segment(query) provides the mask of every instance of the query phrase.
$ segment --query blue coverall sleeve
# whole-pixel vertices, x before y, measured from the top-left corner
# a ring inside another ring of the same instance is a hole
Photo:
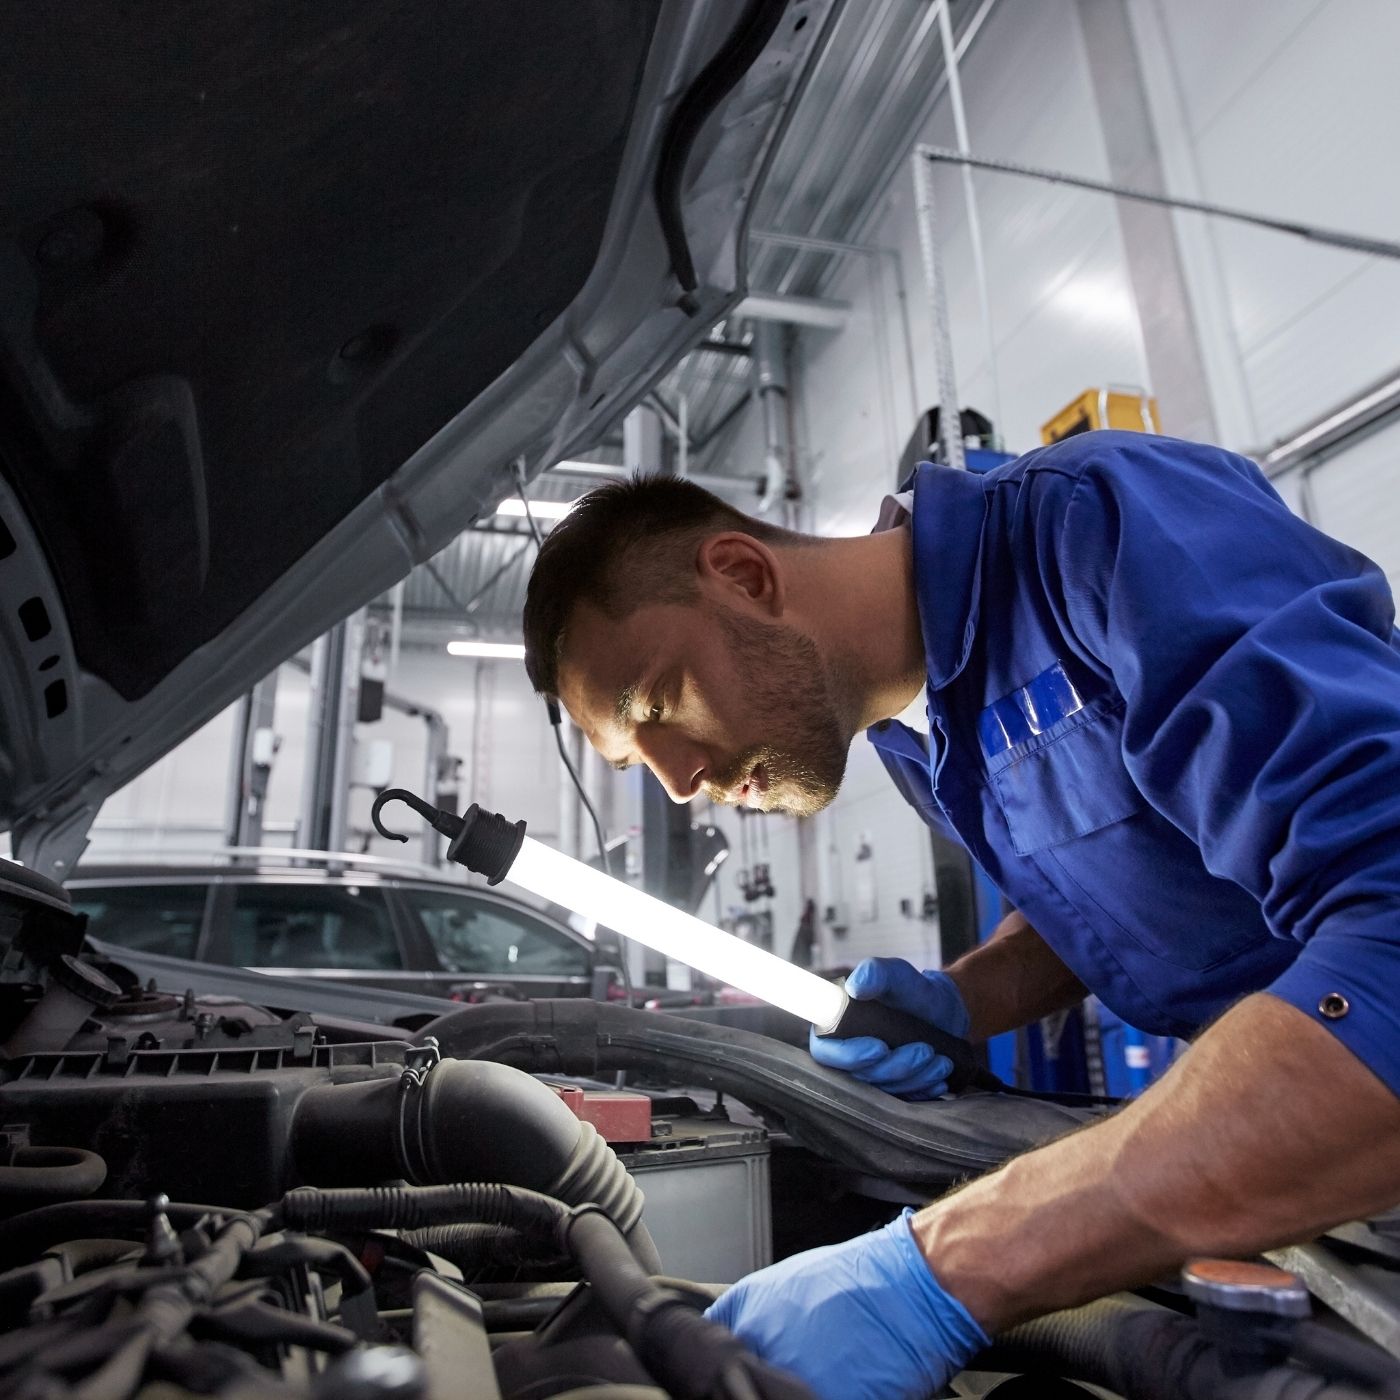
[[[1034,529],[1053,536],[1067,623],[1090,661],[1108,669],[1126,701],[1123,748],[1127,769],[1148,801],[1198,843],[1210,872],[1234,881],[1257,897],[1272,933],[1302,943],[1301,954],[1268,990],[1322,1024],[1396,1092],[1400,1094],[1400,664],[1390,587],[1375,564],[1289,513],[1252,462],[1219,449],[1115,433],[1074,473],[1050,472]]]

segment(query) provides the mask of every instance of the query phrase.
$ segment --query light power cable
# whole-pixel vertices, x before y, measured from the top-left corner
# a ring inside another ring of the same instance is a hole
[[[577,770],[569,756],[562,735],[562,714],[558,701],[546,697],[546,709],[561,762],[589,818],[595,834],[602,871],[611,878],[613,873],[605,832],[595,807],[588,794]],[[518,493],[523,506],[524,515],[538,552],[543,546],[543,536],[534,517],[526,490],[523,463],[517,460],[515,470]],[[620,969],[628,1006],[635,1005],[634,990],[625,946],[619,946]]]

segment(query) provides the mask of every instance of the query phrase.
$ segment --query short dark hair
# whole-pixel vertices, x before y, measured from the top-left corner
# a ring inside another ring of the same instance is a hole
[[[581,601],[591,603],[612,618],[621,619],[645,603],[689,601],[694,595],[693,547],[707,535],[733,529],[768,543],[805,541],[806,537],[748,516],[711,493],[682,478],[640,474],[590,491],[552,530],[540,550],[529,581],[523,617],[526,672],[537,693],[557,696],[559,660],[572,611]]]

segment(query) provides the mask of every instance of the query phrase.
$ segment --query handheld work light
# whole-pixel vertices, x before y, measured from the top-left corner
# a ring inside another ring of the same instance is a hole
[[[448,858],[496,884],[504,880],[567,908],[663,954],[811,1022],[819,1035],[847,1038],[858,1035],[876,1036],[892,1047],[924,1041],[952,1060],[951,1090],[974,1085],[995,1090],[1005,1086],[981,1066],[968,1043],[919,1018],[874,1001],[853,1000],[842,987],[794,965],[525,835],[526,822],[513,822],[474,804],[461,816],[435,808],[406,789],[388,789],[376,798],[371,817],[381,836],[403,842],[409,838],[385,828],[379,815],[385,803],[403,800],[449,840]]]

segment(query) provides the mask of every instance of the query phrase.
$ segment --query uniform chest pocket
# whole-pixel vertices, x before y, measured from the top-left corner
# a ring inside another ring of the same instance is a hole
[[[1063,843],[1123,820],[1142,809],[1146,802],[1125,767],[1121,751],[1123,706],[1121,701],[1099,710],[1096,706],[1084,712],[1084,721],[1012,760],[993,774],[993,781],[1015,853],[1023,856]]]

